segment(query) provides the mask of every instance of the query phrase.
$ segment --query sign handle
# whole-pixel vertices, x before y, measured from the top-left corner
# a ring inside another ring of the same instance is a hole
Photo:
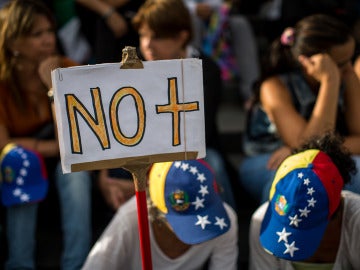
[[[132,174],[135,187],[135,191],[137,204],[138,222],[138,229],[140,242],[140,246],[142,259],[142,270],[152,270],[152,261],[150,244],[149,227],[148,216],[146,192],[147,180],[147,172],[150,166],[149,164],[140,164],[136,165],[129,165],[124,168]]]
[[[142,259],[142,270],[152,270],[152,261],[150,244],[149,229],[147,202],[146,190],[147,182],[147,172],[150,166],[151,165],[146,163],[144,164],[128,165],[125,169],[129,171],[132,174],[135,187],[135,191],[137,204],[138,224],[138,229],[140,242],[140,246]],[[127,46],[122,50],[122,60],[120,64],[120,69],[143,69],[143,64],[137,55],[135,47]]]

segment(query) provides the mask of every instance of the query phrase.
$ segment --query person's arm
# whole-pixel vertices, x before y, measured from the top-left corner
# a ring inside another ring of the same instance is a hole
[[[340,89],[340,73],[336,65],[328,55],[324,54],[315,55],[310,58],[302,58],[301,62],[311,76],[317,80],[320,84],[319,92],[311,115],[308,121],[296,110],[293,104],[290,92],[278,77],[273,77],[267,80],[262,84],[260,92],[260,98],[264,109],[268,115],[271,121],[275,124],[280,136],[286,145],[292,148],[296,148],[305,140],[315,135],[324,133],[325,131],[335,130],[338,100]]]
[[[133,181],[131,179],[117,178],[111,177],[108,170],[104,169],[99,172],[99,178],[98,180],[99,188],[105,200],[110,207],[114,210],[116,210],[130,198],[135,194],[135,189]]]
[[[42,155],[44,157],[53,157],[58,155],[59,153],[59,149],[58,145],[57,140],[43,140],[31,137],[10,137],[10,136],[6,127],[5,126],[0,124],[0,151],[6,144],[10,143],[14,143],[20,145],[25,148],[36,151]]]
[[[115,1],[89,0],[76,0],[76,2],[85,7],[91,10],[96,13],[103,18],[116,37],[120,37],[126,34],[128,30],[127,23],[125,19],[121,14],[117,12],[115,8],[120,5],[120,1],[122,4],[126,4],[129,0],[117,1],[118,3],[117,5],[113,4]]]
[[[354,69],[356,74],[359,79],[360,79],[360,55],[358,55],[355,60],[354,65]]]

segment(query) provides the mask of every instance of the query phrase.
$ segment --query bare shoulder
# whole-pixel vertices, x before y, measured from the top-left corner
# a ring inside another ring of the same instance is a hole
[[[283,82],[278,76],[272,76],[274,77],[270,77],[263,82],[260,88],[260,99],[263,106],[269,108],[283,104],[291,104],[291,96],[290,92],[287,87]]]

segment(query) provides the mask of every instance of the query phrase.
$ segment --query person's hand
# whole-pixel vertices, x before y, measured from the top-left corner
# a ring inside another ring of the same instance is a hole
[[[105,19],[108,26],[111,30],[113,32],[114,36],[118,38],[124,36],[128,31],[128,27],[126,21],[122,15],[115,11]]]
[[[310,57],[302,55],[299,56],[298,60],[308,74],[321,83],[327,80],[335,80],[340,81],[340,70],[337,65],[333,60],[328,54],[316,54]]]
[[[59,56],[51,56],[47,58],[40,63],[38,70],[39,75],[42,81],[46,86],[49,90],[50,89],[52,85],[51,76],[51,71],[61,66],[61,57]]]
[[[102,194],[107,204],[112,208],[116,210],[124,203],[129,199],[135,194],[135,189],[133,181],[128,179],[112,178],[107,175],[108,171],[106,170],[101,170],[99,177],[99,187]]]
[[[271,170],[276,170],[285,159],[291,154],[291,150],[290,148],[286,146],[283,146],[281,147],[275,151],[274,152],[271,156],[267,164],[267,168]]]
[[[198,3],[196,6],[196,14],[203,20],[208,20],[210,17],[213,11],[212,7],[208,4],[204,3]]]

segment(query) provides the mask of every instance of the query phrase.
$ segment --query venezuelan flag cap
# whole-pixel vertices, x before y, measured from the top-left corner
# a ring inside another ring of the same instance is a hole
[[[41,155],[35,152],[13,144],[9,144],[3,148],[0,157],[0,179],[1,201],[4,206],[10,206],[40,201],[46,196],[48,188],[48,179],[45,165]]]
[[[230,221],[221,199],[217,191],[214,173],[207,163],[202,160],[185,160],[181,161],[159,163],[155,163],[152,167],[149,174],[149,188],[150,196],[155,206],[163,213],[174,232],[181,241],[187,244],[197,244],[214,238],[223,234],[229,230],[230,226]]]
[[[344,185],[343,180],[337,168],[328,155],[318,150],[312,149],[291,156],[284,160],[278,169],[271,187],[268,208],[262,223],[260,234],[260,241],[264,249],[275,256],[286,260],[301,261],[311,257],[318,248],[330,219],[340,204],[341,196],[341,191]]]

